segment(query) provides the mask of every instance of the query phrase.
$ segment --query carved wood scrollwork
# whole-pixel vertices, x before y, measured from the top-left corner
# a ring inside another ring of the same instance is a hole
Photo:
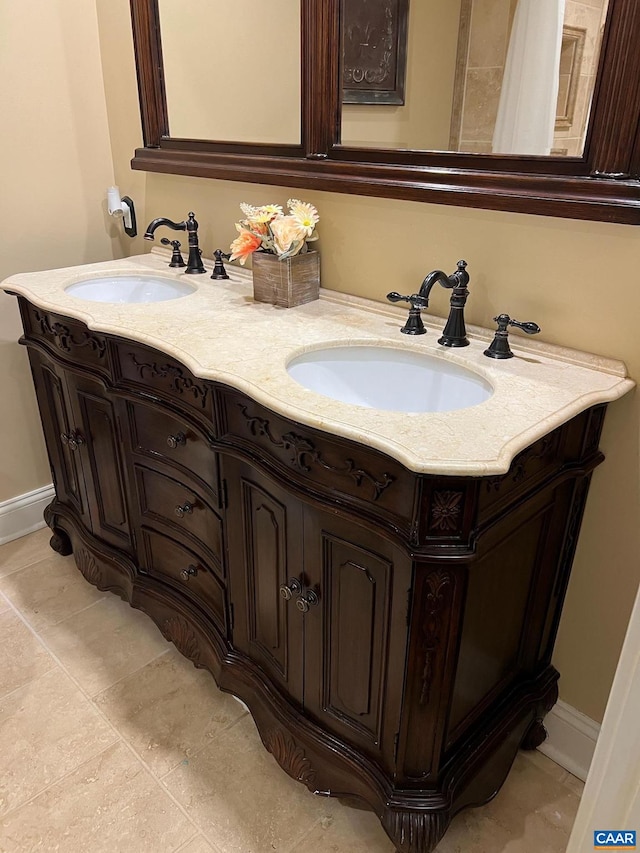
[[[560,431],[556,430],[544,437],[529,448],[515,457],[508,475],[500,475],[486,479],[486,492],[498,492],[504,483],[518,484],[527,478],[532,463],[550,457],[555,457],[559,449]]]
[[[434,672],[433,659],[441,643],[441,631],[443,623],[443,614],[448,598],[448,594],[452,585],[452,576],[444,570],[437,570],[429,575],[426,580],[426,596],[423,608],[422,635],[422,641],[421,645],[424,656],[421,682],[420,705],[427,705],[430,698]]]
[[[161,632],[166,639],[174,644],[180,653],[197,665],[200,664],[201,655],[200,652],[200,644],[197,635],[189,623],[183,617],[175,616],[165,620],[160,627]]]
[[[302,748],[296,744],[292,737],[283,731],[279,729],[271,732],[266,741],[267,748],[273,755],[280,766],[294,779],[313,789],[317,773]]]
[[[146,376],[159,378],[168,380],[172,390],[181,394],[191,394],[196,402],[199,402],[202,408],[206,407],[208,392],[208,387],[196,383],[178,366],[170,364],[159,365],[155,363],[139,362],[134,353],[128,354],[142,380]]]
[[[103,574],[101,569],[92,555],[85,548],[81,548],[76,551],[75,557],[77,565],[84,578],[91,584],[99,588],[103,580]]]
[[[409,811],[396,811],[388,810],[383,813],[382,821],[384,829],[395,844],[399,853],[428,853],[434,849],[443,836],[449,823],[449,819],[444,812]]]
[[[77,338],[69,327],[61,323],[57,322],[51,323],[49,317],[35,309],[34,316],[40,327],[42,334],[52,337],[59,349],[67,353],[71,353],[74,347],[79,348],[87,347],[97,354],[98,358],[102,359],[106,351],[106,344],[104,340],[98,337],[91,335],[87,332],[83,332]]]
[[[271,431],[268,419],[250,415],[245,405],[237,403],[252,435],[265,437],[276,447],[284,449],[291,454],[291,463],[303,473],[309,473],[313,464],[335,474],[351,478],[358,488],[367,483],[372,488],[372,500],[376,501],[387,488],[395,481],[395,477],[387,473],[383,473],[379,479],[365,470],[358,468],[352,459],[347,459],[343,466],[334,466],[324,460],[321,453],[310,440],[291,432],[287,433],[280,438],[274,435]]]

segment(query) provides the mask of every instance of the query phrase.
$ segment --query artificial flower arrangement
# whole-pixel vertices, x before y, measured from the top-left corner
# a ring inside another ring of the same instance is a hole
[[[289,199],[287,203],[288,213],[284,213],[282,206],[271,204],[255,207],[243,202],[240,206],[245,218],[235,225],[239,235],[231,244],[231,260],[238,259],[243,266],[248,257],[257,251],[275,255],[282,261],[309,250],[307,244],[318,239],[314,232],[319,219],[318,211],[313,205],[294,199]]]

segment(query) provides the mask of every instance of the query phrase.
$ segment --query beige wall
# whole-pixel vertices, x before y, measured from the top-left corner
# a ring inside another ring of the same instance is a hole
[[[264,7],[252,0],[191,0],[186,4],[173,0],[159,0],[160,15],[170,132],[172,136],[263,143],[301,144],[300,80],[300,0],[272,0]]]
[[[1,185],[0,212],[3,228],[0,256],[0,279],[19,271],[53,268],[117,256],[121,248],[116,225],[106,217],[105,189],[114,180],[100,59],[97,49],[97,23],[95,6],[82,0],[22,0],[18,3],[3,3],[0,12],[0,112],[3,130],[0,136]],[[45,453],[26,355],[17,342],[21,330],[15,298],[1,294],[0,299],[0,397],[3,401],[3,414],[0,418],[0,502],[50,483],[51,477]]]
[[[403,106],[381,105],[342,105],[342,143],[346,145],[359,145],[367,147],[409,148],[439,150],[448,150],[449,142],[461,0],[448,0],[444,3],[430,3],[417,1],[410,4],[407,52],[407,68],[405,102]]]
[[[637,319],[640,314],[640,290],[628,280],[640,257],[640,229],[627,226],[572,221],[295,190],[295,194],[318,204],[322,219],[320,226],[324,286],[381,299],[392,288],[410,292],[432,267],[452,268],[459,257],[467,258],[472,278],[468,320],[487,325],[495,314],[504,310],[521,319],[539,321],[543,339],[623,359],[636,379],[640,377]],[[607,697],[640,573],[639,488],[640,408],[637,391],[610,407],[602,444],[608,459],[595,473],[554,659],[562,674],[561,697],[588,715],[600,720]],[[205,255],[232,240],[239,202],[286,201],[291,189],[130,172],[129,161],[134,148],[141,142],[127,0],[97,0],[110,136],[117,181],[137,202],[142,224],[159,215],[181,218],[192,208],[198,215]],[[80,262],[95,254],[109,255],[104,222],[88,217],[94,203],[78,204],[78,192],[72,201],[80,223],[62,218],[52,202],[61,164],[48,162],[42,170],[43,190],[23,176],[37,212],[44,205],[58,236],[41,254],[33,258],[34,240],[39,246],[43,235],[30,233],[21,240],[21,230],[16,226],[12,248],[22,244],[22,251],[13,256],[12,269]],[[33,48],[48,55],[47,77],[77,50],[68,42],[44,43]],[[28,380],[24,374],[7,391],[17,417],[32,421],[34,413],[20,414],[22,404],[14,395]],[[77,103],[66,87],[69,121],[86,117],[86,102]],[[95,121],[94,151],[109,144],[103,123]],[[75,12],[77,25],[91,17],[83,4],[66,2],[66,8]],[[85,83],[98,103],[103,91],[98,74]],[[49,108],[34,82],[27,104]],[[97,54],[93,25],[84,30],[87,52]],[[433,311],[445,313],[447,296],[434,294]],[[141,241],[117,244],[118,251],[140,249]],[[14,445],[22,446],[23,435],[11,433]],[[79,250],[76,238],[79,230],[86,241]],[[58,156],[64,162],[68,141]],[[28,470],[24,459],[15,470]],[[65,180],[59,191],[69,193]]]

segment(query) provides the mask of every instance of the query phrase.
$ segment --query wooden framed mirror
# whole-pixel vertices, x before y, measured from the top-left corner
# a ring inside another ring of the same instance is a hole
[[[290,28],[283,35],[262,21],[272,10],[247,15],[247,27],[219,25],[210,39],[201,38],[208,26],[195,7],[182,12],[182,23],[196,26],[193,42],[220,59],[219,72],[206,56],[199,65],[183,38],[184,74],[182,94],[171,94],[180,64],[163,56],[163,42],[174,41],[167,11],[174,0],[130,0],[138,77],[144,147],[136,150],[131,167],[139,170],[224,179],[573,218],[640,224],[640,4],[635,0],[603,0],[601,43],[594,64],[587,104],[583,103],[584,129],[577,155],[561,142],[551,148],[551,155],[488,153],[484,150],[431,150],[401,143],[394,145],[349,137],[344,109],[357,110],[361,105],[343,105],[342,30],[347,0],[277,0]],[[168,104],[183,100],[191,85],[202,84],[193,108],[214,118],[206,127],[220,129],[216,139],[200,138],[187,122],[175,123]],[[559,68],[561,87],[575,81],[576,51],[566,28],[564,43],[567,53]],[[441,40],[437,31],[424,34],[409,34],[409,64],[412,53],[430,54]],[[250,133],[227,123],[236,100],[249,114]],[[203,7],[216,7],[221,23],[228,19],[226,12],[244,6],[227,0],[207,0]],[[409,27],[420,4],[450,4],[451,0],[414,0],[409,5]],[[456,33],[458,74],[463,15]],[[396,110],[404,108],[376,104],[364,110]],[[275,134],[267,131],[270,113],[279,127]],[[562,90],[557,99],[566,106],[572,93]],[[238,94],[237,80],[250,80],[243,94]],[[221,78],[225,87],[216,94],[213,78]],[[501,0],[513,10],[522,0]],[[285,113],[294,123],[281,127]],[[170,134],[172,124],[184,135]],[[474,0],[456,0],[464,6]],[[442,89],[440,73],[435,86]],[[215,45],[225,40],[224,51]]]

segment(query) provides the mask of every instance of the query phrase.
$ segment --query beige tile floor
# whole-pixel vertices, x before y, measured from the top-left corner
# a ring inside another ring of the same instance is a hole
[[[0,547],[0,853],[50,853],[271,853],[393,853],[393,847],[372,813],[313,796],[283,773],[261,744],[251,718],[234,698],[220,692],[207,672],[197,670],[166,643],[151,621],[112,595],[100,593],[83,580],[72,559],[58,556],[48,548],[49,531],[43,530]],[[539,753],[519,754],[507,782],[492,803],[457,816],[438,848],[438,853],[560,853],[564,851],[579,801],[582,783]]]

